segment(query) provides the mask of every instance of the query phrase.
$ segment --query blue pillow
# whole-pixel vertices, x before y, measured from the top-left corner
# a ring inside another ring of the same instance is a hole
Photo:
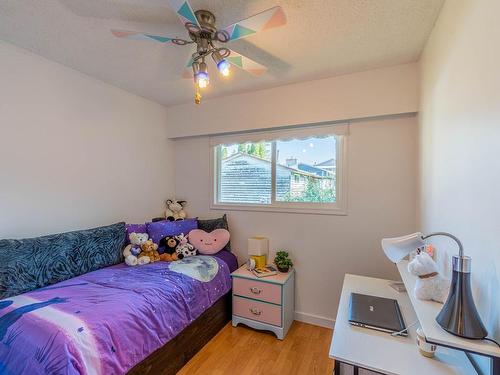
[[[0,299],[20,294],[108,266],[123,262],[122,251],[125,239],[125,223],[118,223],[112,225],[91,229],[51,235],[35,238],[16,240],[0,239]]]

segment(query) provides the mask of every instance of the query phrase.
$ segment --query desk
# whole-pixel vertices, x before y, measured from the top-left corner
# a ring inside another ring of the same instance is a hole
[[[336,375],[352,374],[356,375],[378,373],[393,375],[458,375],[466,375],[477,374],[464,352],[442,347],[438,347],[435,358],[431,359],[421,356],[415,344],[416,336],[416,326],[410,327],[408,337],[394,337],[389,334],[350,325],[348,321],[349,298],[352,292],[396,299],[400,307],[407,326],[415,322],[417,318],[406,292],[399,293],[389,286],[390,281],[386,280],[346,274],[344,280],[329,356],[336,361]]]

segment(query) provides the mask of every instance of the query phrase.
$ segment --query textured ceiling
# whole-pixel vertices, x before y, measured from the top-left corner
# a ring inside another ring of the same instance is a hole
[[[204,93],[204,97],[212,97],[282,85],[288,83],[314,79],[416,61],[429,35],[444,0],[191,0],[192,9],[208,9],[216,15],[218,27],[222,27],[276,5],[282,6],[289,22],[285,26],[253,35],[245,39],[231,42],[229,47],[268,67],[267,73],[260,77],[254,77],[243,71],[237,71],[228,79],[218,79],[215,72],[211,72],[211,85]],[[7,41],[129,91],[166,105],[171,105],[193,100],[193,81],[181,78],[184,65],[192,52],[192,46],[178,46],[147,41],[116,39],[108,30],[112,28],[144,31],[162,35],[186,37],[185,30],[175,14],[167,5],[167,0],[0,0],[0,39]]]

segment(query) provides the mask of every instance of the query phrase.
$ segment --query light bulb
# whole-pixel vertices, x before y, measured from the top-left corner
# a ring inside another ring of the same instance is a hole
[[[223,59],[217,65],[217,67],[220,73],[225,77],[229,76],[230,72],[230,65],[227,60]]]
[[[198,86],[198,87],[202,89],[207,87],[209,83],[209,78],[208,73],[201,71],[202,72],[198,72],[196,76],[196,83]]]
[[[207,80],[204,78],[200,78],[198,81],[198,86],[201,88],[206,88],[208,85],[208,80]]]

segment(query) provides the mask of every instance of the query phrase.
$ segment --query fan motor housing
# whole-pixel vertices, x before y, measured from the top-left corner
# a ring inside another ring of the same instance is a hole
[[[215,25],[216,21],[216,17],[212,12],[205,10],[195,10],[195,15],[202,29],[200,33],[200,37],[209,36],[212,40],[217,30]]]
[[[216,17],[212,12],[202,9],[194,12],[200,26],[190,23],[186,23],[185,26],[192,41],[196,43],[198,53],[202,54],[208,51],[212,45],[212,41],[215,41],[224,43],[229,40],[229,34],[223,30],[217,30],[216,24]]]

